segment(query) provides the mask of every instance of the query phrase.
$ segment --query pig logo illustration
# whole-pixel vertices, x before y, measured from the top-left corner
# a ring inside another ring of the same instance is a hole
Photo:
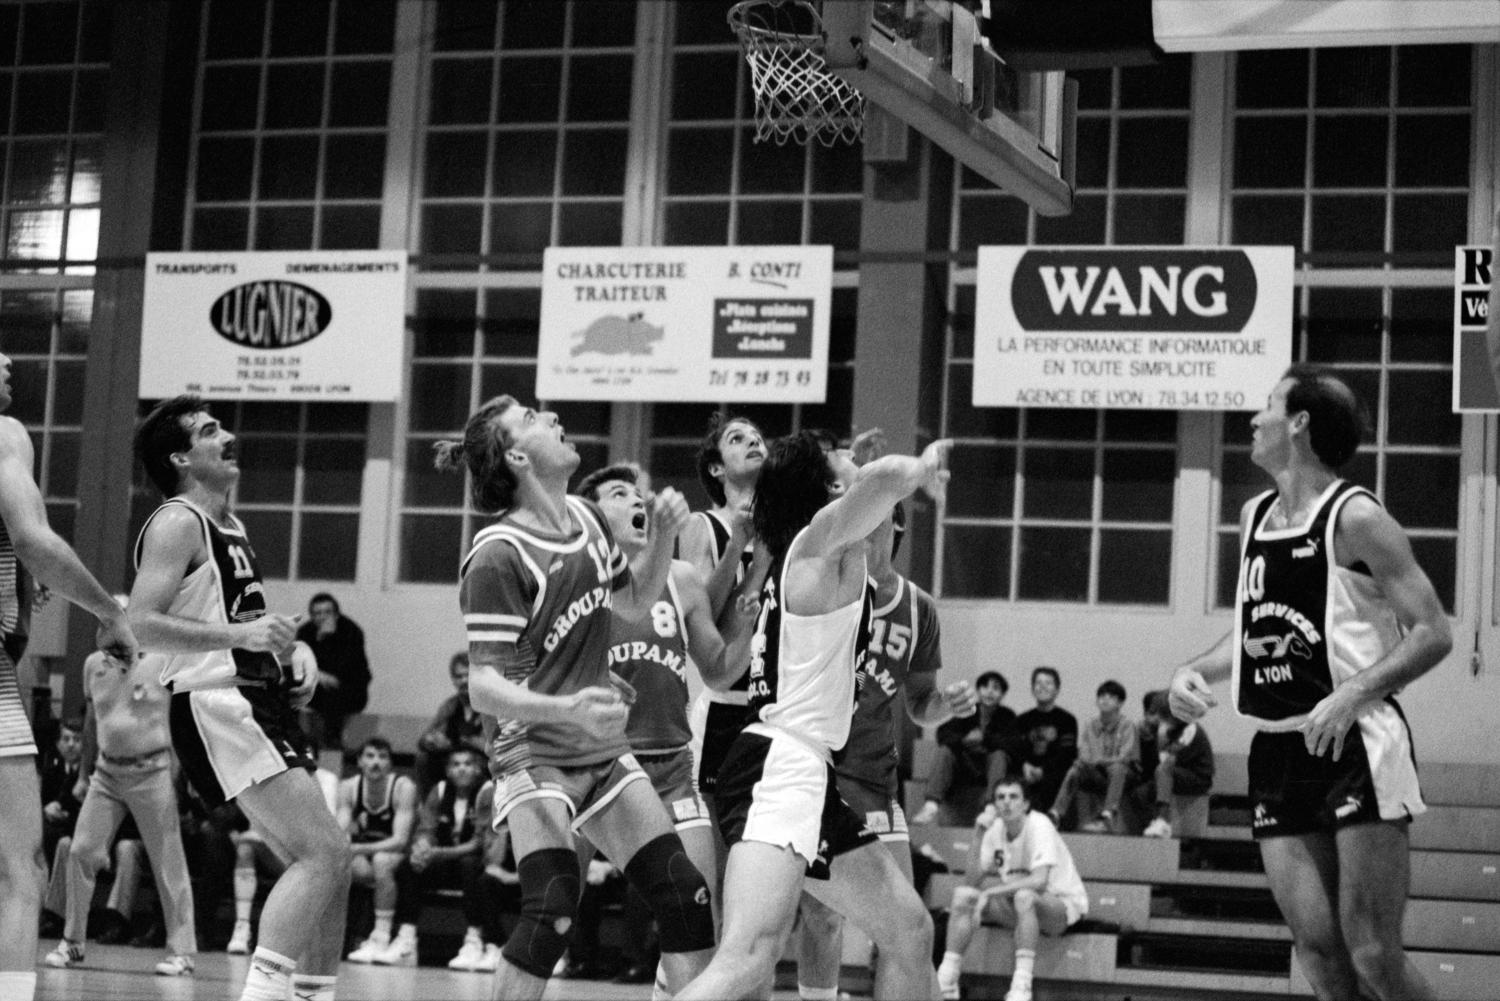
[[[611,355],[649,355],[653,353],[653,345],[664,338],[664,328],[646,322],[639,311],[624,317],[612,314],[596,318],[586,329],[573,333],[571,337],[579,342],[572,347],[570,354],[575,357],[583,353],[590,352]]]

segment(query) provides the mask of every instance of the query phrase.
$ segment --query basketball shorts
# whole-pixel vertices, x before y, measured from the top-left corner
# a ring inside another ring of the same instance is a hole
[[[540,764],[510,770],[495,777],[493,828],[499,830],[509,813],[519,805],[532,800],[553,799],[565,804],[571,819],[570,826],[576,832],[588,821],[609,807],[631,781],[647,781],[648,777],[632,754],[626,753],[617,758],[583,766],[563,766]]]
[[[714,701],[708,701],[703,731],[701,752],[698,763],[698,788],[706,795],[716,795],[719,772],[732,745],[750,718],[748,706]]]
[[[846,774],[835,774],[839,793],[856,815],[864,818],[865,826],[882,842],[910,842],[906,817],[898,801],[888,788],[862,782]]]
[[[730,748],[720,771],[717,797],[719,830],[727,847],[744,840],[789,847],[807,862],[807,876],[816,879],[828,879],[831,859],[878,840],[857,813],[840,797],[832,766],[802,741],[789,736],[768,736],[753,729],[742,732]]]
[[[169,720],[173,743],[186,776],[202,800],[211,809],[233,799],[254,783],[265,781],[289,769],[312,767],[303,750],[301,732],[285,695],[280,689],[252,686],[237,686],[173,692],[170,703]]]
[[[0,757],[36,755],[37,751],[31,726],[22,697],[17,670],[9,655],[0,649]]]
[[[694,782],[694,762],[690,749],[684,748],[659,754],[642,751],[635,752],[638,763],[651,782],[678,831],[696,827],[707,827],[711,824],[707,807]]]
[[[1346,737],[1340,761],[1308,753],[1302,732],[1259,732],[1253,737],[1248,764],[1253,834],[1256,839],[1335,830],[1349,825],[1389,820],[1408,820],[1424,812],[1408,730],[1399,710],[1389,703],[1358,721]]]

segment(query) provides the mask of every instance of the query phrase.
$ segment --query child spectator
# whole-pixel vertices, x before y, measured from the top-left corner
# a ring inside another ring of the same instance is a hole
[[[1040,934],[1059,936],[1088,913],[1088,896],[1066,844],[1047,815],[1031,809],[1028,786],[1015,776],[997,781],[991,796],[997,819],[982,835],[977,866],[953,893],[944,956],[937,972],[943,999],[959,999],[963,954],[982,920],[986,920],[1014,930],[1015,968],[1006,1001],[1031,1001],[1033,964]]]
[[[1077,755],[1078,723],[1071,713],[1055,704],[1061,687],[1059,671],[1049,666],[1039,666],[1032,671],[1030,687],[1037,706],[1019,715],[1016,721],[1016,737],[1011,756],[1013,764],[1019,762],[1021,775],[1028,783],[1033,808],[1044,812],[1052,809],[1058,789]]]
[[[353,883],[374,888],[374,927],[369,937],[347,956],[349,962],[414,965],[416,957],[416,925],[403,924],[394,940],[391,934],[398,898],[396,873],[405,860],[415,822],[417,795],[413,780],[392,772],[392,749],[387,739],[371,736],[361,747],[358,761],[359,775],[343,780],[339,787],[338,822],[350,834],[353,854]]]
[[[481,783],[482,758],[479,751],[460,745],[449,752],[445,779],[435,785],[422,805],[408,863],[401,869],[398,905],[400,922],[416,927],[422,911],[424,891],[429,888],[461,888],[467,928],[461,948],[448,964],[450,969],[471,971],[476,969],[485,956],[485,903],[482,882],[485,865],[477,819],[476,803]]]
[[[420,789],[424,796],[443,776],[447,753],[454,748],[465,745],[479,752],[483,761],[487,758],[484,718],[471,706],[468,683],[470,665],[467,652],[459,651],[450,658],[449,674],[456,693],[443,701],[423,735],[419,738],[415,770]]]
[[[1080,830],[1093,833],[1113,832],[1119,829],[1121,805],[1128,776],[1138,763],[1139,745],[1136,725],[1121,712],[1126,695],[1125,689],[1117,681],[1107,680],[1097,688],[1096,699],[1099,715],[1088,721],[1081,736],[1079,754],[1064,779],[1050,811],[1055,824],[1067,813],[1078,789],[1105,793],[1103,806],[1097,816],[1080,823]]]
[[[1016,735],[1016,716],[1012,710],[1000,704],[1008,691],[1008,683],[999,672],[988,671],[978,676],[975,686],[979,709],[971,715],[952,719],[938,727],[936,738],[939,745],[926,789],[926,802],[910,821],[919,825],[938,820],[943,806],[970,801],[959,792],[966,787],[977,787],[976,794],[992,787],[995,781],[1007,774],[1009,760],[1006,748],[1013,746]]]
[[[1144,701],[1145,718],[1141,736],[1141,780],[1135,791],[1137,805],[1154,807],[1154,818],[1142,832],[1146,837],[1169,838],[1174,834],[1171,818],[1172,797],[1206,795],[1212,787],[1214,775],[1214,756],[1210,741],[1200,722],[1184,723],[1170,713],[1167,690],[1149,692]],[[1150,758],[1146,758],[1149,732]]]

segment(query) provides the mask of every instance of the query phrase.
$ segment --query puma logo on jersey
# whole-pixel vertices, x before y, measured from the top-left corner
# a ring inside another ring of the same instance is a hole
[[[1292,550],[1292,556],[1295,558],[1304,558],[1313,557],[1317,555],[1319,544],[1318,539],[1309,539],[1306,545],[1297,547]]]

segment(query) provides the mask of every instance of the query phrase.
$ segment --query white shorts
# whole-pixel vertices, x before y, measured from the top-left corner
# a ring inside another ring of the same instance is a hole
[[[247,788],[290,769],[311,765],[301,748],[292,742],[301,737],[283,693],[257,687],[224,687],[173,693],[169,715],[174,746],[186,775],[201,798],[212,808],[236,797]]]

